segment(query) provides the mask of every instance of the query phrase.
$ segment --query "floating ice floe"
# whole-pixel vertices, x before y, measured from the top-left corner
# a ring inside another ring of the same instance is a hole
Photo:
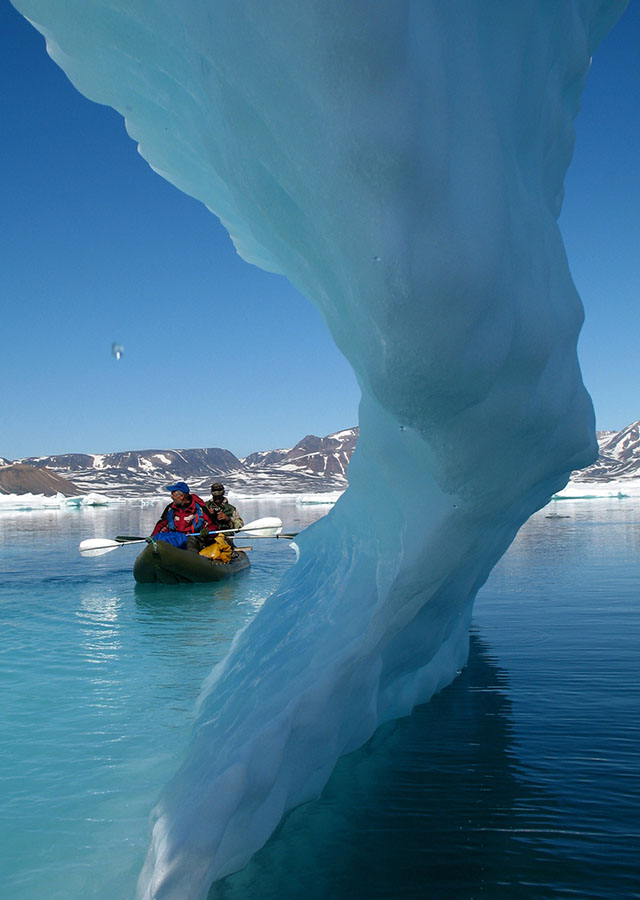
[[[311,492],[307,493],[279,492],[268,491],[261,494],[246,493],[230,490],[228,492],[229,498],[240,501],[286,501],[300,505],[323,505],[332,506],[337,502],[345,491]]]
[[[640,497],[640,478],[631,478],[605,482],[585,482],[571,481],[561,490],[554,495],[554,500],[571,499],[595,499],[614,498],[623,499]]]
[[[68,497],[58,492],[55,496],[28,493],[19,495],[15,494],[0,495],[0,511],[23,511],[49,509],[69,509],[83,507],[107,506],[127,502],[121,499],[108,497],[101,494],[92,492],[84,495]]]

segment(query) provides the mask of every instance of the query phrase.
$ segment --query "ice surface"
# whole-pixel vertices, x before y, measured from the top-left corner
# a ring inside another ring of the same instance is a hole
[[[211,678],[190,754],[159,803],[139,895],[160,900],[205,897],[211,881],[244,865],[289,808],[319,793],[339,756],[365,742],[381,721],[405,714],[451,680],[466,660],[472,598],[525,519],[566,483],[570,470],[590,463],[597,453],[591,404],[582,384],[575,347],[583,316],[556,223],[574,136],[572,122],[594,48],[625,7],[623,0],[375,0],[243,0],[15,0],[15,5],[47,35],[50,53],[85,95],[119,109],[143,155],[156,170],[219,214],[245,259],[285,275],[320,308],[338,345],[354,367],[362,390],[359,443],[349,471],[350,487],[327,516],[299,538],[302,557]]]
[[[640,478],[621,478],[605,482],[571,481],[555,495],[562,499],[580,499],[615,498],[622,499],[640,497]]]
[[[11,511],[73,508],[91,506],[103,506],[123,502],[115,498],[110,498],[98,493],[92,492],[81,496],[69,497],[59,493],[53,496],[29,493],[23,494],[0,494],[0,511]]]

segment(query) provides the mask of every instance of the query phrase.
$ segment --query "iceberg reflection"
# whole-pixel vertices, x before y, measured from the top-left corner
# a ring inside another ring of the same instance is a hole
[[[265,900],[296,898],[344,900],[357,896],[383,900],[393,897],[432,897],[470,898],[480,889],[490,897],[517,897],[521,900],[564,895],[567,884],[584,882],[584,866],[563,853],[555,854],[550,838],[562,819],[552,798],[518,762],[506,671],[497,664],[483,638],[472,633],[468,665],[458,678],[427,705],[418,706],[410,716],[383,726],[365,746],[340,760],[319,799],[292,812],[243,871],[214,884],[207,900],[241,900],[258,895]]]

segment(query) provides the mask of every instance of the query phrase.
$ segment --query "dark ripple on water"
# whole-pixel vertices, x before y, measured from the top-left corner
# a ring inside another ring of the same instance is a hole
[[[454,684],[409,717],[383,727],[364,748],[342,759],[320,799],[293,812],[245,870],[212,887],[209,900],[299,898],[317,900],[353,897],[405,900],[552,900],[556,898],[626,900],[640,897],[640,790],[638,744],[640,737],[639,568],[640,527],[624,505],[566,504],[570,527],[561,532],[538,515],[525,527],[477,601],[469,664]]]

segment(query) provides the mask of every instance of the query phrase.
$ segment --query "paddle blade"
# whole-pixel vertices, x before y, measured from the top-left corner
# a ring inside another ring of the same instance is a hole
[[[104,538],[84,539],[80,544],[78,549],[82,555],[87,557],[92,556],[100,556],[124,545],[113,540]]]
[[[282,520],[276,517],[265,517],[248,523],[238,530],[238,533],[242,533],[246,535],[259,537],[261,536],[270,537],[279,535],[282,530],[283,525]]]

